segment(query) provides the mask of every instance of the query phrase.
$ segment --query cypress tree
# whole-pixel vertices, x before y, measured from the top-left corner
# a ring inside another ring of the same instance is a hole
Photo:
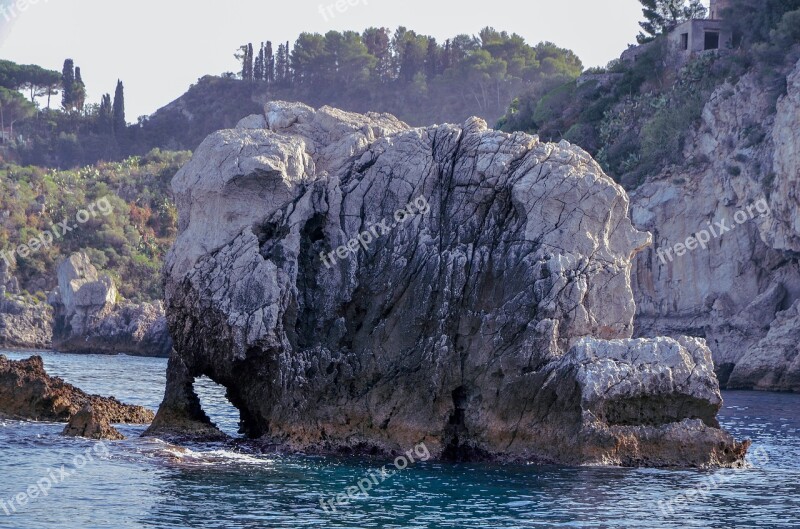
[[[245,53],[245,66],[243,76],[245,80],[252,81],[254,77],[254,49],[252,43],[248,43]]]
[[[264,80],[265,68],[265,54],[263,41],[259,49],[259,53],[255,61],[254,70],[254,76],[255,80],[260,82]]]
[[[75,82],[74,61],[71,59],[66,59],[62,71],[62,106],[65,111],[68,111],[72,109],[74,105],[74,86]]]
[[[85,85],[82,79],[80,67],[75,67],[75,77],[72,94],[73,104],[76,109],[81,113],[83,110],[86,98],[86,90]]]
[[[101,99],[101,101],[98,116],[98,128],[100,133],[105,134],[109,134],[113,132],[113,110],[111,96],[110,94],[104,94]]]
[[[124,93],[124,87],[122,81],[118,80],[114,97],[113,106],[113,131],[115,135],[119,136],[126,128]]]
[[[273,51],[272,42],[267,40],[265,51],[265,80],[270,84],[274,84],[275,80],[275,59]]]
[[[285,81],[287,85],[291,85],[293,80],[292,77],[291,54],[291,50],[289,41],[287,41],[285,45],[285,51],[286,57],[284,77]]]
[[[278,49],[276,60],[276,80],[278,84],[283,86],[287,84],[287,64],[288,60],[286,47],[282,44],[279,44]]]

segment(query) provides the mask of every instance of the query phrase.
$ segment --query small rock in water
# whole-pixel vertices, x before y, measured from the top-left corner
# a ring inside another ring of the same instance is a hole
[[[91,405],[86,404],[72,417],[61,434],[68,437],[81,437],[91,439],[116,440],[121,440],[125,438],[121,433],[111,426],[106,418],[97,414]]]

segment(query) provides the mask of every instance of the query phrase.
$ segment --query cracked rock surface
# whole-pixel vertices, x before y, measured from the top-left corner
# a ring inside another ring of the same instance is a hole
[[[712,351],[718,376],[723,387],[779,391],[800,391],[800,341],[789,339],[795,308],[800,299],[800,103],[800,61],[786,77],[786,93],[775,102],[752,73],[744,75],[736,84],[724,83],[713,93],[703,110],[701,123],[692,130],[683,152],[684,164],[665,168],[631,193],[631,214],[635,227],[654,233],[654,246],[635,257],[632,279],[637,307],[636,335],[641,337],[691,335],[705,338]],[[659,257],[657,252],[669,250],[709,227],[725,232],[711,239],[707,247],[690,251],[681,256]],[[735,218],[741,212],[748,212],[745,222],[738,224]],[[762,207],[750,214],[754,206]]]
[[[208,137],[172,182],[179,210],[179,236],[165,263],[166,311],[175,349],[169,363],[165,398],[148,434],[165,436],[210,435],[217,433],[204,414],[191,384],[203,374],[226,387],[229,399],[240,410],[242,432],[263,442],[297,450],[399,453],[423,441],[436,458],[547,461],[571,464],[678,465],[734,465],[747,448],[719,429],[715,416],[722,403],[710,355],[702,339],[631,340],[635,308],[630,280],[631,258],[650,243],[649,234],[634,229],[628,217],[629,198],[584,151],[567,143],[547,144],[530,135],[497,133],[476,117],[463,124],[412,129],[390,115],[348,113],[326,107],[316,110],[300,104],[273,102],[259,115]]]

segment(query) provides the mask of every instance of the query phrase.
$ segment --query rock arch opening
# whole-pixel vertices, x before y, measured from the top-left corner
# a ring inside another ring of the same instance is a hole
[[[207,376],[202,376],[194,379],[193,387],[194,391],[199,398],[201,409],[216,427],[225,434],[232,437],[239,437],[240,412],[230,401],[227,396],[227,391],[225,387],[215,382]]]

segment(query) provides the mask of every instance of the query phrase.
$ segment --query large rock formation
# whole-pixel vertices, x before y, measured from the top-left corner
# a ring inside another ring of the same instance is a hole
[[[240,409],[243,432],[269,443],[311,451],[339,450],[401,452],[424,441],[434,457],[550,461],[574,464],[723,465],[740,462],[746,448],[720,429],[714,416],[722,403],[708,350],[701,339],[631,340],[635,308],[629,276],[632,257],[651,240],[630,225],[627,194],[583,151],[566,143],[545,145],[532,136],[491,131],[482,120],[413,130],[389,115],[357,115],[326,108],[317,111],[299,104],[271,103],[264,116],[244,120],[237,129],[211,134],[172,182],[179,209],[179,235],[165,265],[167,316],[175,343],[164,401],[149,433],[166,436],[209,431],[210,426],[192,389],[193,379],[204,374],[226,387],[229,399]]]
[[[58,289],[52,293],[49,300],[55,309],[54,347],[60,351],[86,353],[128,353],[143,356],[167,356],[172,347],[162,304],[117,302],[118,292],[111,276],[98,273],[85,253],[75,253],[60,264],[58,270]]]
[[[640,229],[649,230],[655,234],[655,246],[637,255],[632,278],[637,305],[637,336],[686,335],[705,337],[713,353],[720,381],[728,387],[800,391],[800,342],[789,338],[796,333],[796,305],[800,298],[800,91],[800,62],[787,78],[787,92],[775,103],[754,74],[747,74],[734,85],[724,84],[712,95],[703,112],[702,122],[685,147],[686,165],[669,167],[631,194],[633,224]],[[707,245],[679,256],[663,257],[665,251],[712,227],[717,234]]]
[[[102,397],[88,394],[56,377],[50,377],[45,371],[42,358],[36,355],[26,360],[13,361],[0,354],[0,417],[43,421],[66,422],[85,405],[91,405],[97,416],[111,423],[147,424],[153,420],[153,412],[140,406],[125,405],[112,397]]]

